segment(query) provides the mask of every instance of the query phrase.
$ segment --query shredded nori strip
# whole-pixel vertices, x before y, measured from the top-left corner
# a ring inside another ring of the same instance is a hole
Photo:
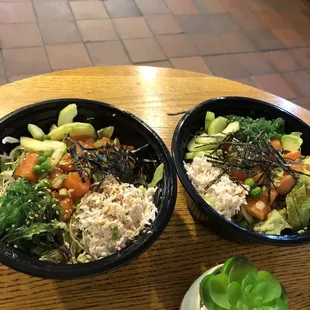
[[[83,182],[85,181],[83,173],[87,167],[92,175],[96,174],[99,179],[96,189],[98,190],[107,175],[112,175],[119,182],[123,182],[127,183],[145,185],[145,177],[143,173],[143,163],[148,162],[154,162],[154,160],[140,159],[136,156],[136,153],[148,146],[148,144],[133,151],[129,150],[126,146],[121,145],[117,146],[113,144],[108,143],[100,147],[90,148],[85,147],[80,143],[71,138],[69,134],[64,139],[72,143],[69,149],[69,153],[70,153],[74,162],[80,177]],[[81,148],[82,154],[77,154],[77,146]]]

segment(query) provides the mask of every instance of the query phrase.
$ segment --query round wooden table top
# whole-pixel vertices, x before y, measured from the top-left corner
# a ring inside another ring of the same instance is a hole
[[[229,256],[246,253],[257,267],[273,272],[287,289],[290,302],[290,309],[301,310],[310,309],[310,261],[309,257],[310,245],[297,247],[273,247],[259,244],[251,245],[242,245],[226,241],[206,231],[204,227],[194,223],[185,203],[183,188],[179,183],[177,204],[170,222],[158,241],[146,252],[128,265],[112,273],[91,278],[65,281],[46,280],[28,276],[1,265],[0,309],[75,309],[106,309],[110,310],[123,309],[134,310],[177,309],[185,293],[193,281],[207,269],[226,260]],[[58,72],[26,79],[0,87],[0,117],[20,107],[40,101],[55,98],[85,98],[107,102],[132,112],[156,130],[170,148],[173,131],[180,117],[166,114],[184,111],[205,100],[220,96],[245,96],[260,99],[280,106],[310,123],[310,112],[276,96],[245,85],[224,79],[191,72],[170,69],[146,67],[120,66],[114,67],[89,68]]]

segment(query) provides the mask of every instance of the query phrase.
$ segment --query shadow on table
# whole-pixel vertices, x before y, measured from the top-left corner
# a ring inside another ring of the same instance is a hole
[[[185,224],[182,219],[189,214],[186,208],[184,209],[176,210],[168,226],[157,242],[144,254],[126,266],[114,272],[108,274],[86,279],[82,279],[67,281],[54,281],[54,286],[57,291],[64,309],[86,309],[90,308],[98,309],[137,309],[147,309],[177,309],[186,291],[190,285],[201,273],[203,269],[199,262],[207,260],[203,256],[202,258],[200,248],[205,246],[196,240],[198,235],[202,234],[206,235],[205,229],[201,226],[194,223]]]

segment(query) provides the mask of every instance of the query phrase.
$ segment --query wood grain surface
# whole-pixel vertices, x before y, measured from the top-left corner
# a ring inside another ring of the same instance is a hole
[[[171,220],[161,237],[147,252],[128,265],[112,273],[92,278],[67,281],[44,280],[19,273],[2,265],[0,267],[0,309],[75,309],[106,309],[111,310],[122,309],[144,310],[177,309],[185,293],[193,281],[203,272],[216,264],[221,263],[231,255],[246,254],[259,268],[263,268],[275,273],[288,291],[291,310],[310,310],[310,261],[309,257],[310,245],[298,247],[274,247],[262,245],[242,245],[228,242],[206,231],[204,227],[194,223],[186,206],[183,189],[179,183],[177,204]],[[180,116],[170,116],[166,114],[186,110],[207,99],[220,96],[245,96],[261,99],[280,106],[290,111],[310,123],[310,112],[283,99],[251,87],[224,79],[185,71],[148,67],[119,66],[115,67],[89,68],[60,72],[34,77],[0,87],[0,117],[20,107],[46,99],[70,97],[92,99],[107,102],[132,112],[145,121],[158,132],[165,142],[170,147],[172,135]]]

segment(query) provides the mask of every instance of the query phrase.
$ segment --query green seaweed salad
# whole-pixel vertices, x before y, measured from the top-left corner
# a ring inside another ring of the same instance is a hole
[[[104,191],[104,181],[111,177],[118,185],[127,184],[141,189],[142,195],[150,188],[155,188],[158,182],[163,178],[164,164],[157,165],[154,160],[144,159],[138,156],[140,150],[149,146],[145,145],[136,150],[133,146],[121,144],[118,138],[112,139],[114,127],[110,126],[97,131],[91,124],[87,123],[74,122],[74,118],[78,113],[76,104],[71,104],[60,111],[57,125],[52,125],[48,134],[44,133],[42,129],[32,123],[27,126],[32,137],[20,137],[20,139],[6,137],[3,141],[18,144],[9,154],[3,153],[0,157],[1,170],[0,175],[0,241],[7,244],[28,255],[57,263],[70,263],[85,262],[86,253],[90,262],[99,258],[91,254],[85,241],[86,233],[76,228],[73,232],[74,221],[80,212],[79,204],[85,195],[100,194]],[[119,228],[115,225],[107,228],[106,234],[111,236],[112,243],[116,244],[122,236],[119,232]],[[157,166],[152,181],[148,183],[145,173],[146,165],[152,164]]]
[[[208,183],[200,193],[207,202],[221,214],[226,214],[215,197],[217,183],[226,175],[246,193],[242,198],[244,202],[237,206],[232,217],[228,218],[239,225],[259,233],[278,235],[282,234],[301,233],[308,229],[310,218],[310,156],[306,156],[300,151],[303,141],[301,132],[285,133],[285,122],[282,118],[272,119],[246,117],[234,115],[218,116],[208,110],[206,114],[204,127],[190,140],[187,147],[188,151],[185,155],[186,167],[190,166],[199,157],[212,164],[211,169],[217,169],[218,173],[216,178]],[[209,174],[211,170],[205,170],[205,175]],[[231,199],[238,197],[232,195]],[[241,190],[236,195],[241,195]],[[227,203],[226,208],[231,207]]]

